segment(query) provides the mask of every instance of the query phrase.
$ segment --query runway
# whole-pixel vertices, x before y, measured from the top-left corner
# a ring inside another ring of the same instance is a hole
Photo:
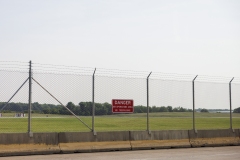
[[[197,148],[171,149],[149,150],[126,151],[110,152],[105,152],[85,153],[63,154],[41,155],[23,156],[1,157],[0,159],[3,160],[20,160],[18,159],[30,160],[34,159],[35,160],[44,160],[48,159],[55,160],[80,160],[78,159],[87,160],[158,160],[162,159],[164,160],[168,159],[175,160],[185,160],[189,159],[200,160],[223,160],[236,159],[240,159],[240,146],[229,146],[225,147],[207,147]]]

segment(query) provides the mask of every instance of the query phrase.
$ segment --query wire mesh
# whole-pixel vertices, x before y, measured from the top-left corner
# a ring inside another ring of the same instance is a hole
[[[86,106],[85,103],[91,101],[91,76],[83,74],[83,75],[78,74],[70,72],[65,73],[65,71],[61,73],[61,71],[54,73],[47,71],[43,71],[39,72],[39,69],[35,71],[35,67],[33,65],[33,79],[34,77],[33,85],[33,89],[32,96],[33,94],[33,99],[32,130],[34,132],[38,132],[42,131],[47,132],[78,131],[87,131],[91,130],[91,115],[90,111],[91,105]],[[39,106],[41,107],[34,107]]]
[[[230,128],[230,112],[229,91],[229,84],[228,84],[231,79],[232,78],[229,78],[215,79],[215,82],[209,80],[208,83],[206,77],[202,78],[201,76],[196,80],[195,85],[195,95],[196,123],[196,128],[207,129],[225,129]],[[212,78],[211,76],[209,79]]]
[[[1,80],[0,87],[0,131],[1,133],[14,132],[27,132],[28,126],[27,120],[28,106],[28,83],[27,82],[28,74],[27,72],[11,71],[0,70],[0,78]],[[27,84],[23,85],[24,83],[25,81]],[[13,95],[16,93],[15,97]]]
[[[150,102],[150,129],[153,130],[159,130],[180,129],[191,129],[192,123],[192,93],[191,86],[192,88],[191,82],[187,81],[162,80],[160,79],[150,79],[150,90],[149,88],[150,96],[149,100]]]
[[[233,81],[234,83],[231,84],[231,89],[232,95],[231,93],[232,97],[231,95],[232,99],[232,109],[233,113],[232,115],[233,119],[232,117],[232,121],[233,125],[232,123],[233,128],[239,128],[240,121],[239,123],[240,116],[239,118],[240,112],[240,97],[239,99],[240,91],[240,81],[237,81],[240,80],[240,78],[238,79],[237,78],[235,82]]]
[[[131,71],[99,68],[99,69],[84,67],[43,64],[32,63],[32,81],[31,126],[31,132],[56,132],[79,131],[108,131],[131,130],[159,130],[182,129],[192,129],[193,123],[193,80],[196,75],[189,75],[152,72],[140,71]],[[222,77],[199,75],[195,81],[194,86],[196,129],[213,129],[230,128],[230,104],[233,112],[240,112],[240,78],[235,77],[231,84],[231,93],[230,90],[230,81],[233,77]],[[13,132],[28,132],[29,88],[29,63],[0,61],[0,133]],[[134,109],[133,113],[112,113],[112,99],[129,99],[134,101]],[[240,113],[232,113],[232,124],[233,128],[240,128]],[[149,115],[147,106],[149,103]]]
[[[126,71],[126,73],[118,70],[114,71],[109,70],[97,69],[95,77],[95,99],[96,105],[95,128],[97,131],[110,130],[146,130],[146,112],[137,110],[136,108],[142,106],[146,106],[146,79],[138,78],[145,76],[145,73],[131,73],[131,71]],[[133,100],[134,106],[134,113],[112,113],[112,99]],[[126,74],[131,75],[128,77],[126,77]]]

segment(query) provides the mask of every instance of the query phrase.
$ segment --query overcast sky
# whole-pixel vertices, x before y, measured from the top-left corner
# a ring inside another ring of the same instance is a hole
[[[56,64],[71,65],[84,67],[111,68],[130,70],[150,71],[209,75],[230,76],[240,77],[240,0],[37,0],[0,0],[0,61],[22,61],[27,62],[31,60],[36,63]]]

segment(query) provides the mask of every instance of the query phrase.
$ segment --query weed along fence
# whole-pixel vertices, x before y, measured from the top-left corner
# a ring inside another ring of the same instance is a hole
[[[81,132],[89,132],[94,135],[96,135],[101,132],[130,131],[142,131],[150,134],[155,131],[180,130],[192,130],[196,133],[200,130],[211,129],[229,129],[233,131],[240,128],[240,115],[239,111],[240,103],[240,78],[236,77],[220,77],[197,75],[172,74],[155,72],[131,71],[111,69],[93,68],[87,68],[71,66],[56,65],[19,62],[10,62],[0,61],[0,133],[28,133],[31,137],[34,133],[38,133]]]

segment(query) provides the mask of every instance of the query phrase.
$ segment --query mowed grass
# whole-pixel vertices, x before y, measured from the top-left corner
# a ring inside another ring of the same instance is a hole
[[[92,127],[92,117],[78,117],[89,127],[87,127],[81,122],[73,116],[50,115],[36,114],[32,114],[31,128],[32,132],[84,132],[89,131]],[[147,123],[146,114],[140,113],[142,114],[122,114],[106,116],[96,116],[94,120],[95,124],[95,131],[124,131],[143,130],[147,130]],[[188,129],[192,129],[192,113],[151,113],[149,119],[149,130],[176,130],[178,129],[183,130]],[[229,114],[223,113],[196,113],[196,117],[195,122],[196,129],[225,129],[230,128],[230,123]],[[0,133],[23,132],[27,132],[28,126],[28,121],[27,117],[22,118],[6,117],[2,117],[0,120]],[[233,128],[240,128],[240,114],[233,114]]]

